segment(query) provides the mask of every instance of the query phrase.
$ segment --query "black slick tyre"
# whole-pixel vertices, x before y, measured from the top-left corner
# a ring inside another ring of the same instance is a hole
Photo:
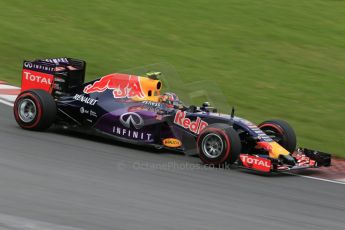
[[[291,153],[293,153],[294,152],[296,148],[297,140],[295,132],[291,126],[285,121],[281,120],[269,120],[260,124],[258,127],[269,136],[279,144]]]
[[[209,165],[213,165],[222,166],[226,164],[233,164],[237,159],[240,153],[241,149],[241,142],[238,133],[230,126],[226,124],[216,123],[208,126],[200,133],[197,139],[197,144],[199,156],[202,162]]]
[[[47,129],[52,125],[55,120],[57,112],[56,104],[53,97],[47,92],[43,90],[37,89],[31,89],[23,92],[19,94],[14,104],[13,110],[15,119],[20,127],[24,129],[41,131]]]

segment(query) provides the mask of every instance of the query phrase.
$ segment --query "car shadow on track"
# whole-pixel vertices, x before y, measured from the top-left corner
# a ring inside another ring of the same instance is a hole
[[[182,152],[171,149],[158,149],[151,146],[141,145],[137,145],[120,141],[106,136],[101,136],[90,133],[86,133],[79,131],[69,129],[65,129],[58,127],[51,127],[47,132],[81,139],[93,142],[103,143],[109,145],[115,145],[117,146],[135,150],[142,151],[146,153],[155,154],[170,154],[177,155],[186,156],[194,158],[198,158],[198,154],[186,154]],[[225,168],[217,167],[213,166],[209,166],[210,169],[213,168],[216,170],[223,169],[223,170],[234,171],[252,175],[254,176],[267,177],[292,177],[295,175],[278,172],[272,173],[268,173],[256,171],[239,167],[235,165],[232,165]],[[196,164],[199,164],[205,166],[201,161]]]
[[[265,177],[280,177],[278,178],[285,177],[292,177],[296,175],[286,173],[284,172],[269,172],[271,173],[257,171],[249,169],[241,168],[234,168],[234,170],[235,170],[242,173],[258,176]],[[235,165],[234,167],[236,167]]]
[[[128,143],[114,139],[110,137],[106,136],[101,136],[97,134],[94,134],[86,132],[79,131],[71,129],[65,129],[58,127],[53,127],[46,131],[48,132],[71,137],[72,137],[94,142],[102,143],[110,145],[115,145],[119,147],[122,147],[135,150],[156,154],[168,154],[185,155],[183,152],[165,149],[161,149],[151,146],[136,144]]]

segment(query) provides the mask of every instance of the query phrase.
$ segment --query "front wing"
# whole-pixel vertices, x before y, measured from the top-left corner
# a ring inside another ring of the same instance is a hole
[[[237,163],[240,167],[257,171],[265,172],[269,173],[270,172],[275,172],[296,170],[310,168],[327,167],[331,166],[331,154],[309,149],[305,148],[299,148],[291,155],[295,160],[295,165],[291,165],[283,164],[277,159],[271,159],[268,157],[263,155],[259,155],[241,154]]]

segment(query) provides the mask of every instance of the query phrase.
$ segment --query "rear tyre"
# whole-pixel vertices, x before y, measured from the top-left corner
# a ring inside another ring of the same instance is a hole
[[[206,127],[199,135],[197,139],[197,144],[199,156],[203,163],[215,165],[220,166],[227,164],[233,164],[237,159],[240,153],[241,149],[241,142],[239,136],[235,130],[231,126],[224,124],[212,124]]]
[[[269,136],[279,144],[291,153],[295,151],[296,147],[296,143],[297,143],[295,131],[293,129],[286,121],[280,120],[269,120],[260,124],[258,127]]]
[[[43,130],[47,129],[52,125],[55,120],[57,112],[56,104],[53,98],[47,91],[36,89],[25,91],[19,94],[14,104],[14,116],[19,126],[24,129],[35,130]]]

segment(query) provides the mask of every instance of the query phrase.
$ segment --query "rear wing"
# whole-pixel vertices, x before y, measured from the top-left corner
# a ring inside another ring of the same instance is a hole
[[[52,95],[57,96],[68,94],[73,89],[80,86],[84,83],[85,77],[86,61],[70,58],[62,57],[64,58],[57,58],[39,59],[32,61],[23,61],[22,80],[22,91],[30,89],[41,89],[50,92]]]

